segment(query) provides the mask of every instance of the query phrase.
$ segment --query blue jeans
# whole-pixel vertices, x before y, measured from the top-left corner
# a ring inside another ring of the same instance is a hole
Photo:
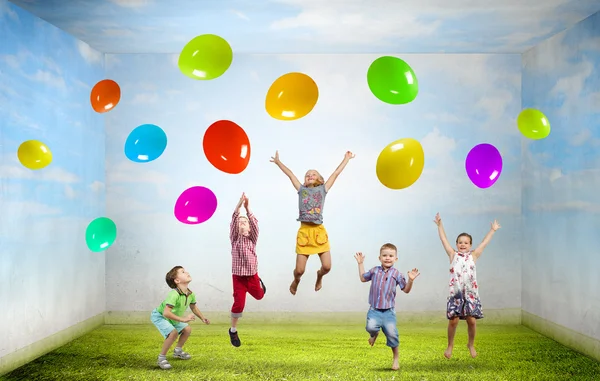
[[[380,329],[382,330],[387,339],[386,345],[392,348],[398,347],[399,343],[399,334],[396,325],[396,313],[394,308],[387,309],[385,310],[375,309],[371,307],[367,313],[366,330],[372,337],[378,334]]]

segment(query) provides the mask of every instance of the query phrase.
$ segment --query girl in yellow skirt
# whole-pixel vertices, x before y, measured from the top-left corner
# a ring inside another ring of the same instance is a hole
[[[321,261],[321,267],[317,272],[317,278],[314,291],[319,291],[322,286],[322,277],[331,270],[331,263],[330,246],[327,232],[323,224],[323,209],[326,195],[347,164],[355,155],[348,151],[345,155],[343,160],[326,182],[317,170],[308,170],[305,175],[304,184],[300,183],[294,174],[279,159],[278,150],[275,155],[270,161],[276,164],[291,181],[299,196],[299,216],[297,220],[301,223],[297,234],[296,245],[296,265],[293,273],[294,279],[290,286],[290,292],[295,295],[301,278],[305,271],[307,260],[310,255],[318,254]]]

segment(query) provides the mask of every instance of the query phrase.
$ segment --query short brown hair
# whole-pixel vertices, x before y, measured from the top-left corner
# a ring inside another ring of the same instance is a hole
[[[175,266],[167,273],[165,279],[167,284],[171,289],[175,289],[178,288],[176,282],[175,284],[175,279],[177,276],[179,270],[183,268],[182,266]]]
[[[380,253],[385,249],[390,249],[395,251],[397,256],[397,248],[394,244],[390,243],[385,243],[380,249]]]

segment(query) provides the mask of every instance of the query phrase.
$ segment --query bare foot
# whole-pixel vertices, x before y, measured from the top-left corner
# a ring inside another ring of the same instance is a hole
[[[453,347],[451,347],[449,346],[444,353],[444,356],[448,359],[450,359],[452,355]]]
[[[317,272],[317,277],[315,285],[315,291],[319,291],[322,287],[322,282],[323,274],[322,276],[319,269]]]
[[[474,347],[475,346],[471,346],[467,345],[467,347],[469,350],[471,357],[474,358],[477,356],[477,353]]]
[[[378,335],[374,335],[376,336],[371,336],[368,341],[371,347],[372,346],[373,346],[376,340]]]
[[[392,366],[392,370],[398,370],[399,368],[399,363],[398,359],[394,359],[393,362]]]
[[[289,289],[292,295],[295,295],[297,291],[298,283],[299,285],[299,280],[294,279],[294,280],[291,284]]]

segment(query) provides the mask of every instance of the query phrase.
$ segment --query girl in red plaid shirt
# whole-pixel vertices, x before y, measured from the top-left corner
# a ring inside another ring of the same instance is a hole
[[[259,232],[258,221],[250,209],[248,197],[243,193],[233,213],[230,228],[230,237],[232,248],[232,267],[233,295],[234,301],[231,311],[231,327],[229,330],[230,339],[233,346],[239,347],[241,344],[237,330],[238,319],[242,316],[246,300],[246,294],[248,293],[257,300],[261,300],[266,292],[266,288],[258,275],[257,270],[258,264],[256,252],[256,244]],[[243,204],[246,211],[246,216],[240,215],[240,210]]]
[[[345,153],[343,161],[326,181],[317,171],[312,169],[307,171],[304,178],[304,184],[300,183],[296,176],[279,159],[278,151],[270,161],[276,164],[291,181],[299,196],[299,218],[297,219],[300,223],[296,239],[296,265],[293,273],[294,279],[289,288],[291,294],[295,295],[301,278],[305,271],[307,261],[310,255],[318,254],[321,261],[321,267],[317,272],[315,291],[319,291],[322,287],[322,278],[331,270],[331,263],[330,246],[327,232],[323,224],[323,211],[326,195],[347,164],[355,155],[349,151]]]

